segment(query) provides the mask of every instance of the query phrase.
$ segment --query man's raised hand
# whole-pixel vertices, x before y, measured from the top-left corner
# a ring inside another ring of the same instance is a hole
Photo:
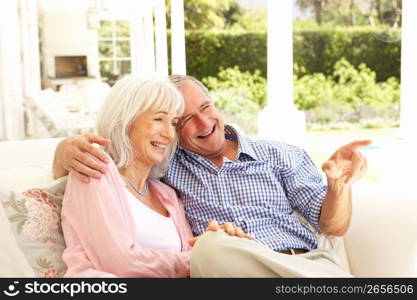
[[[323,163],[322,168],[328,179],[333,180],[342,181],[346,184],[351,184],[356,181],[360,179],[367,170],[367,161],[365,157],[359,150],[362,146],[363,147],[369,146],[372,142],[371,140],[358,140],[345,145],[336,150],[336,151],[327,161]]]

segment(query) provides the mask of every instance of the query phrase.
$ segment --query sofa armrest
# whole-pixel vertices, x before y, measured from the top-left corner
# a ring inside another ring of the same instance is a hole
[[[20,167],[47,166],[52,166],[52,163],[56,147],[63,138],[49,138],[47,139],[39,139],[17,140],[0,142],[0,157],[3,158],[0,164],[0,169],[11,169]]]
[[[353,190],[353,209],[351,226],[345,237],[345,246],[352,274],[357,277],[417,277],[417,193],[410,187],[405,187],[401,190],[390,190],[385,186],[373,184],[366,185],[354,185]]]
[[[4,158],[0,161],[0,188],[5,188],[20,192],[30,188],[43,186],[52,180],[52,163],[56,146],[63,139],[57,138],[55,139],[37,139],[0,142],[0,157]]]

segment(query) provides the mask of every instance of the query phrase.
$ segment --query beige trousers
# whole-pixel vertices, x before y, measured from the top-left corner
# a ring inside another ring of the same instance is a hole
[[[353,277],[341,268],[341,264],[335,252],[330,249],[317,249],[303,254],[289,255],[276,252],[261,244],[248,239],[228,236],[224,231],[218,231],[216,232],[207,232],[198,239],[191,253],[191,277],[197,278],[206,277],[229,277],[238,278],[261,277]]]

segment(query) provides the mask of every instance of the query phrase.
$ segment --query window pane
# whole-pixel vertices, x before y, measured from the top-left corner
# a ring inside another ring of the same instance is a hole
[[[100,61],[100,73],[102,77],[110,77],[113,73],[113,61]]]
[[[117,61],[116,63],[118,71],[119,69],[119,74],[121,75],[130,74],[131,72],[131,61],[129,60],[125,60],[123,61]]]
[[[120,57],[121,58],[126,57],[130,57],[131,56],[130,47],[130,41],[117,41],[116,44],[116,57]]]
[[[130,26],[129,21],[125,20],[120,20],[116,21],[116,37],[129,37],[130,35]]]
[[[110,41],[99,41],[99,56],[102,57],[113,57],[113,49],[112,42]]]
[[[100,27],[98,31],[98,36],[101,38],[112,37],[112,22],[110,21],[100,21]]]

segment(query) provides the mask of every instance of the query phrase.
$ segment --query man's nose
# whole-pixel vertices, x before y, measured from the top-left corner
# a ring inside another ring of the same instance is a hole
[[[195,118],[197,122],[199,127],[204,128],[208,127],[210,125],[210,121],[208,117],[203,114],[199,113],[195,116]]]

